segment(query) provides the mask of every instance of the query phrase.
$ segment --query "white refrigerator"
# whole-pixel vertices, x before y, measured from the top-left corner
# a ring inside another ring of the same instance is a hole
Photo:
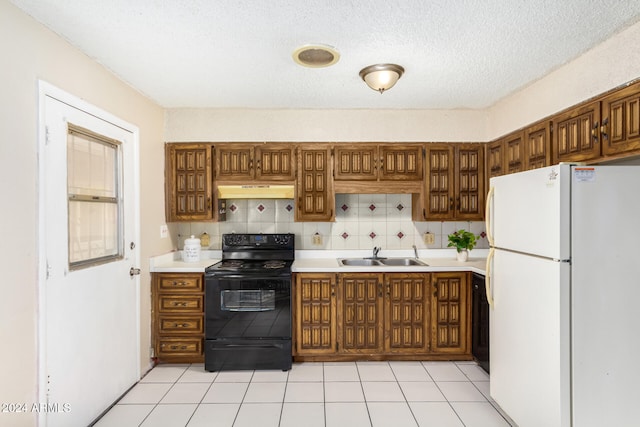
[[[490,395],[519,427],[569,427],[640,426],[640,307],[640,166],[581,166],[559,165],[490,179],[486,214],[488,239],[491,248],[487,261],[487,294],[490,301]]]

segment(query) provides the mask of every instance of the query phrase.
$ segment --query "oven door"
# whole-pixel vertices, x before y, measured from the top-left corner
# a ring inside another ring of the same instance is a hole
[[[206,277],[205,301],[205,339],[290,339],[292,334],[291,327],[291,276],[281,277],[265,277],[259,274],[252,276],[228,275],[215,274]]]

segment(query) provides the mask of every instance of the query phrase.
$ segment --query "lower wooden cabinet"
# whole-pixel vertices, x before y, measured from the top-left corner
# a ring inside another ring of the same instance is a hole
[[[432,333],[431,340],[431,351],[437,353],[451,353],[456,354],[467,353],[471,350],[470,345],[471,330],[470,319],[471,306],[470,291],[470,281],[467,273],[438,273],[432,275],[433,289],[433,296],[431,308],[431,329]]]
[[[152,337],[155,356],[160,362],[196,363],[203,362],[204,318],[204,278],[202,273],[153,273],[152,278]]]
[[[380,360],[386,359],[407,360],[470,360],[470,331],[469,272],[446,273],[299,273],[295,275],[293,298],[294,310],[294,357],[298,360],[355,360],[359,359]]]

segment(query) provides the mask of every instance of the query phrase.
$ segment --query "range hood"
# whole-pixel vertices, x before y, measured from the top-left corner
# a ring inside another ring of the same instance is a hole
[[[294,199],[294,185],[217,185],[218,197],[220,199]]]

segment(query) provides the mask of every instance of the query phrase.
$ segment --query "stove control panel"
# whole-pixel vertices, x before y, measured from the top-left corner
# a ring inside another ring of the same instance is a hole
[[[232,247],[257,247],[255,248],[266,246],[276,247],[280,246],[285,247],[292,247],[294,243],[294,234],[223,234],[223,246]]]

